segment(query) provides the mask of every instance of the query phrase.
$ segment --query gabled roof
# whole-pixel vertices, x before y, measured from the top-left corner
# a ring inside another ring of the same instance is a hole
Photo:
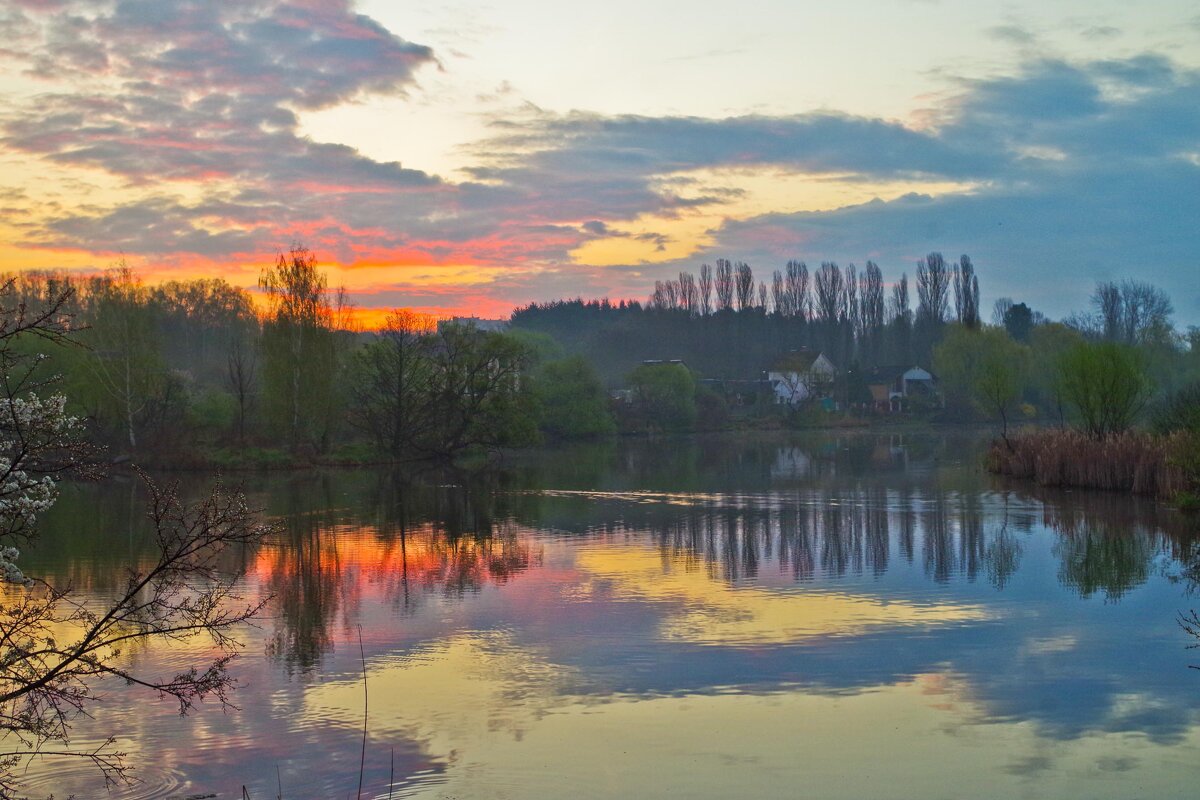
[[[801,373],[808,372],[822,355],[821,351],[799,350],[790,352],[777,358],[773,363],[769,371],[782,373],[786,372]]]
[[[921,369],[927,372],[936,380],[936,375],[930,370],[917,364],[909,364],[905,365],[883,365],[872,368],[866,372],[865,378],[867,385],[892,383],[906,372],[912,369]]]

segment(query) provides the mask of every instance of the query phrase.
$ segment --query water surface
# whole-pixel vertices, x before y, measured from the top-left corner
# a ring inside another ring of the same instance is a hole
[[[280,537],[227,565],[245,571],[244,594],[272,598],[258,627],[243,630],[236,712],[205,705],[183,719],[173,706],[119,685],[106,685],[94,718],[76,725],[77,746],[115,734],[142,782],[110,797],[239,796],[301,798],[354,796],[358,783],[364,704],[360,633],[366,662],[367,722],[366,796],[441,798],[611,797],[1004,798],[1193,797],[1200,768],[1200,651],[1190,651],[1177,617],[1193,606],[1200,561],[1192,524],[1172,510],[1118,496],[1040,491],[998,482],[980,471],[977,436],[860,435],[627,441],[524,455],[488,470],[411,476],[368,470],[248,478],[251,501],[283,525]],[[99,601],[119,584],[121,564],[150,557],[140,486],[124,477],[101,485],[66,487],[36,550],[21,557],[27,572],[74,585]],[[31,794],[90,797],[104,793],[90,767],[35,761],[28,777]],[[150,645],[126,655],[140,669],[161,673],[204,657],[200,642],[189,648]],[[188,478],[184,492],[203,493],[202,481]]]

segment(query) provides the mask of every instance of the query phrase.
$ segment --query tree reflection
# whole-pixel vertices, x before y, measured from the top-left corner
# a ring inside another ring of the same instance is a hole
[[[643,529],[655,540],[665,562],[691,571],[703,567],[713,577],[733,583],[760,579],[764,570],[773,568],[799,582],[859,575],[884,576],[897,552],[909,564],[917,557],[929,579],[943,584],[959,578],[973,582],[983,574],[996,589],[1002,589],[1019,564],[1021,548],[1007,514],[999,525],[984,525],[993,514],[976,497],[965,501],[956,493],[890,493],[881,487],[869,486],[811,491],[788,503],[771,496],[699,496],[681,508],[681,499],[659,503],[639,502],[622,507],[622,525],[617,533]]]
[[[533,547],[523,529],[508,520],[496,522],[497,498],[495,475],[446,474],[422,475],[419,480],[393,473],[379,473],[373,482],[355,488],[359,491],[334,493],[327,481],[298,481],[289,486],[277,515],[285,531],[276,545],[261,552],[257,571],[274,597],[276,629],[267,650],[290,670],[310,671],[333,646],[332,628],[340,617],[348,628],[367,594],[384,599],[403,614],[411,613],[428,593],[457,597],[478,592],[485,584],[502,584],[542,561],[541,549]]]
[[[1043,522],[1061,535],[1054,552],[1060,557],[1059,580],[1086,598],[1101,592],[1107,601],[1116,601],[1146,581],[1152,573],[1156,556],[1163,554],[1171,556],[1180,567],[1177,574],[1186,582],[1189,569],[1189,544],[1194,538],[1194,531],[1184,515],[1137,498],[1098,492],[1058,493],[1038,492],[1034,494],[1043,502]]]

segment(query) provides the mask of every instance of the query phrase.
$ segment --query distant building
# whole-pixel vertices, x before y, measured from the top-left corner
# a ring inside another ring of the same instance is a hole
[[[775,403],[797,406],[813,398],[827,397],[831,389],[837,373],[836,367],[823,353],[799,349],[778,358],[766,375],[773,392]]]
[[[866,381],[875,409],[881,411],[898,412],[904,410],[912,398],[921,398],[932,404],[938,403],[937,378],[933,373],[919,366],[890,365],[873,368],[867,373]]]

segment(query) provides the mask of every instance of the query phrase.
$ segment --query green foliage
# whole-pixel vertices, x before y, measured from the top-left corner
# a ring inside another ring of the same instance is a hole
[[[1033,329],[1033,314],[1031,309],[1023,302],[1009,306],[1005,311],[1003,317],[1003,327],[1012,339],[1019,342],[1028,342]]]
[[[529,352],[531,364],[546,364],[552,361],[563,359],[565,354],[563,346],[552,336],[547,333],[517,328],[506,331],[506,335],[513,339]]]
[[[1152,387],[1145,373],[1140,355],[1134,348],[1112,342],[1078,344],[1065,353],[1059,361],[1063,397],[1072,409],[1080,427],[1087,435],[1098,439],[1127,430],[1131,427],[1151,396]]]
[[[1182,388],[1160,402],[1153,412],[1151,420],[1151,427],[1157,433],[1169,433],[1175,431],[1186,431],[1200,434],[1200,382],[1196,382]]]
[[[696,382],[691,372],[681,364],[641,364],[629,375],[629,384],[633,394],[633,407],[637,427],[646,430],[676,432],[691,430],[695,425],[697,415],[696,392]]]
[[[433,425],[423,433],[421,450],[431,455],[450,457],[471,449],[488,449],[534,443],[537,438],[533,399],[525,377],[532,355],[520,341],[506,334],[478,331],[469,326],[447,325],[439,332],[437,344],[434,348],[433,397],[438,413]]]
[[[935,349],[934,364],[947,396],[960,403],[969,403],[983,413],[1001,421],[1002,436],[1006,436],[1009,421],[1019,405],[1027,379],[1028,349],[1012,340],[1003,328],[990,327],[974,330],[958,325],[951,325],[943,341]]]
[[[436,333],[413,316],[393,315],[380,337],[358,350],[350,367],[351,423],[370,436],[380,451],[395,459],[453,458],[473,450],[484,450],[531,443],[537,439],[535,404],[527,374],[532,352],[514,336],[477,330],[470,326],[446,325]]]
[[[1186,512],[1193,513],[1200,511],[1200,492],[1183,491],[1177,494],[1174,503],[1179,509]]]
[[[1035,327],[1029,338],[1030,357],[1029,362],[1029,374],[1032,397],[1041,413],[1051,416],[1064,426],[1067,411],[1065,398],[1063,394],[1062,374],[1058,364],[1066,352],[1084,341],[1079,332],[1059,323],[1049,323]]]
[[[236,400],[230,393],[216,388],[208,388],[201,391],[190,399],[186,412],[186,417],[189,427],[205,433],[220,435],[230,430],[234,423],[237,412]]]
[[[1084,599],[1101,592],[1107,601],[1116,601],[1148,579],[1153,556],[1153,551],[1148,537],[1086,531],[1062,537],[1056,548],[1060,555],[1059,580],[1063,585],[1074,587]]]
[[[612,434],[616,430],[607,395],[590,364],[582,357],[576,356],[545,364],[537,373],[534,391],[540,411],[540,428],[549,435],[561,439],[585,438]]]
[[[1183,429],[1166,437],[1170,451],[1168,457],[1169,463],[1180,470],[1188,487],[1177,492],[1174,498],[1176,505],[1185,510],[1200,510],[1200,429]]]
[[[264,406],[269,427],[288,441],[293,448],[310,447],[323,451],[328,448],[339,411],[338,381],[344,337],[340,337],[336,328],[339,295],[331,294],[325,277],[317,268],[315,256],[303,247],[294,247],[287,256],[280,254],[275,265],[263,271],[259,285],[267,292],[269,315],[263,327],[263,366]]]
[[[729,422],[730,414],[728,404],[724,396],[702,384],[698,384],[695,397],[697,410],[696,423],[697,429],[709,431],[723,429]]]
[[[161,338],[158,333],[155,309],[147,300],[147,292],[128,268],[121,268],[94,282],[85,310],[88,326],[81,337],[91,357],[85,361],[97,388],[96,398],[99,415],[120,433],[120,437],[131,450],[137,450],[139,437],[151,423],[172,389],[161,350]]]

